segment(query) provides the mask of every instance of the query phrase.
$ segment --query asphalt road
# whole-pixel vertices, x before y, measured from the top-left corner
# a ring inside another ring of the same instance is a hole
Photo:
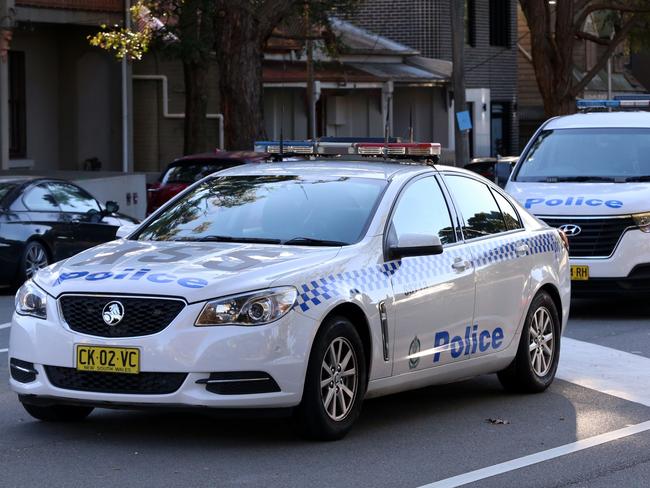
[[[557,380],[545,394],[523,396],[505,394],[494,376],[486,376],[447,386],[427,388],[365,402],[361,419],[348,437],[336,443],[305,442],[294,434],[290,419],[225,419],[205,414],[97,410],[84,422],[76,424],[48,424],[31,420],[7,386],[6,351],[0,353],[0,487],[188,486],[197,487],[335,487],[417,487],[509,461],[650,421],[650,407],[569,382]],[[650,475],[650,429],[569,454],[485,478],[466,486],[495,487],[637,487],[648,486]],[[633,354],[650,365],[650,304],[617,302],[574,302],[567,337]],[[0,323],[9,322],[14,298],[0,296]],[[8,346],[9,329],[0,329],[0,352]],[[489,418],[508,421],[498,426],[488,422]]]

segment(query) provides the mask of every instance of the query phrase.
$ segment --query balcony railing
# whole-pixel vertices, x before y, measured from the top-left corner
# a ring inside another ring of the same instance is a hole
[[[34,7],[73,10],[90,11],[111,12],[122,12],[124,9],[124,0],[16,0],[16,6]]]

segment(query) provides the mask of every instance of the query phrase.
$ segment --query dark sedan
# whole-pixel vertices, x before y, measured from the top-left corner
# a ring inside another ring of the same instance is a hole
[[[118,205],[114,202],[107,202],[105,208],[85,190],[72,183],[61,180],[18,176],[0,178],[0,285],[19,285],[41,268],[99,244],[115,239],[117,229],[122,225],[138,222],[133,218],[117,213]]]
[[[148,187],[147,194],[147,214],[151,213],[193,183],[206,176],[215,172],[250,162],[261,162],[269,158],[269,154],[246,151],[218,151],[214,152],[184,156],[170,163],[161,176],[159,180]]]

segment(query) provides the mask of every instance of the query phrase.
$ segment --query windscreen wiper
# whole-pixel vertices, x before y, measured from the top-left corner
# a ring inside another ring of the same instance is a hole
[[[546,182],[554,183],[555,182],[617,182],[622,182],[627,181],[623,178],[612,177],[596,176],[565,176],[563,177],[547,177]]]
[[[625,178],[625,182],[650,182],[650,175],[642,175],[638,176],[633,176]]]
[[[342,246],[349,245],[349,243],[341,241],[332,240],[328,240],[306,237],[295,237],[283,242],[283,244],[288,244],[311,246]]]
[[[197,239],[197,241],[204,242],[227,242],[250,243],[275,244],[281,244],[282,241],[279,239],[268,238],[254,237],[239,237],[216,235],[209,235]]]

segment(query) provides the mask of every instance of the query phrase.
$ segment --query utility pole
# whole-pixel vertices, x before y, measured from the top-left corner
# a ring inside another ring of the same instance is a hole
[[[465,2],[458,0],[451,0],[449,3],[451,8],[452,54],[453,67],[452,76],[452,80],[454,96],[454,101],[455,145],[455,165],[462,167],[469,162],[469,143],[467,130],[460,130],[458,119],[456,114],[467,110],[465,91],[464,74],[464,53],[465,37],[464,14]]]

